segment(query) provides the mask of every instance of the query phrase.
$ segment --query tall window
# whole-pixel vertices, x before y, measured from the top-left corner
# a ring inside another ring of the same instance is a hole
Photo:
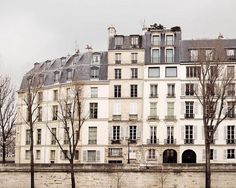
[[[68,103],[70,104],[66,104],[66,109],[65,114],[66,112],[65,116],[66,114],[66,118],[71,118],[72,113],[71,115],[72,104]]]
[[[233,78],[234,78],[235,69],[234,66],[227,66],[227,77],[232,79]]]
[[[132,36],[131,39],[131,43],[132,47],[138,47],[139,43],[139,37],[137,36]]]
[[[167,116],[172,117],[174,116],[174,102],[167,102]]]
[[[129,126],[129,139],[132,140],[136,140],[137,138],[137,127],[135,126]]]
[[[112,140],[120,140],[120,126],[113,126],[112,129]]]
[[[137,91],[138,93],[137,88],[139,86],[136,85],[130,85],[130,97],[137,97],[138,94]]]
[[[40,145],[41,143],[41,129],[37,129],[37,144]]]
[[[138,77],[138,68],[131,68],[131,78],[133,79],[137,79]]]
[[[234,125],[231,125],[227,126],[227,144],[235,144],[235,126]]]
[[[190,101],[191,102],[187,101],[189,102],[185,102],[185,110],[186,108],[185,118],[194,118],[193,108],[194,102]]]
[[[150,129],[150,144],[157,144],[157,127],[155,126],[151,126]]]
[[[159,49],[153,49],[152,52],[152,63],[160,63],[160,53]]]
[[[151,84],[150,87],[150,97],[157,97],[158,95],[158,85],[156,84]]]
[[[152,42],[151,40],[152,44],[153,45],[160,45],[160,35],[153,35],[152,38]]]
[[[51,145],[55,145],[56,143],[56,137],[55,139],[56,133],[56,128],[52,128],[51,131],[52,131],[51,138]],[[54,135],[55,135],[55,136],[54,137]]]
[[[38,108],[38,120],[39,122],[42,121],[42,107],[40,105]]]
[[[58,105],[53,105],[53,116],[52,120],[57,120],[58,118]]]
[[[56,153],[55,150],[50,150],[50,160],[55,160],[56,156],[55,158]]]
[[[36,160],[40,160],[41,152],[40,150],[36,150]]]
[[[174,42],[173,35],[166,35],[166,45],[174,45]]]
[[[89,138],[88,143],[91,144],[97,144],[97,127],[89,127]]]
[[[175,84],[167,84],[167,90],[168,88],[167,93],[168,91],[167,96],[168,97],[175,97]]]
[[[186,67],[186,77],[189,78],[194,78],[198,77],[198,76],[200,73],[200,67],[196,67],[190,66],[192,67]]]
[[[26,150],[25,153],[25,159],[28,160],[30,159],[30,150]]]
[[[26,145],[29,145],[30,143],[30,130],[28,128],[26,131]]]
[[[198,50],[190,50],[190,61],[197,61],[198,59]]]
[[[121,64],[121,53],[115,53],[115,64]]]
[[[98,78],[99,72],[99,68],[95,67],[92,67],[90,71],[90,78],[94,79]]]
[[[157,102],[150,102],[150,116],[153,117],[157,116]]]
[[[138,59],[138,53],[131,53],[131,62],[132,64],[136,64]]]
[[[121,49],[123,45],[123,36],[116,36],[115,39],[115,48],[117,49]]]
[[[229,83],[227,90],[227,95],[230,96],[235,96],[235,83]]]
[[[206,61],[213,61],[213,50],[209,50],[211,49],[205,51]]]
[[[172,126],[167,126],[167,139],[166,143],[169,144],[174,144],[174,127]]]
[[[115,79],[121,79],[121,69],[116,69],[114,70],[115,72]]]
[[[57,71],[55,72],[54,73],[54,82],[58,82],[59,80],[59,72]]]
[[[149,149],[148,152],[148,159],[151,160],[155,160],[156,158],[156,150],[154,149]]]
[[[228,111],[227,114],[228,112],[227,116],[230,118],[235,118],[235,102],[227,102]]]
[[[120,98],[121,96],[121,85],[114,85],[114,97],[116,98]]]
[[[69,134],[68,135],[69,131],[69,127],[65,127],[64,130],[64,144],[69,144],[69,140],[68,136]]]
[[[70,69],[67,70],[67,75],[66,79],[69,80],[73,79],[72,78],[72,70]]]
[[[185,87],[186,85],[185,89],[186,91],[185,92],[186,96],[193,96],[194,94],[194,84],[186,84]]]
[[[148,76],[149,78],[153,78],[160,77],[160,68],[158,67],[149,67],[148,70]]]
[[[193,144],[194,143],[193,136],[193,126],[191,125],[186,125],[185,128],[185,144]]]
[[[98,103],[90,103],[90,119],[97,119],[98,117]]]
[[[166,77],[177,77],[177,67],[166,67]]]
[[[91,87],[91,98],[97,98],[98,96],[98,87]]]
[[[38,92],[38,103],[41,103],[43,100],[43,92]]]
[[[88,154],[87,157],[88,157],[87,161],[90,162],[96,162],[96,150],[88,150],[87,153]]]
[[[235,149],[227,149],[227,159],[235,159]]]
[[[173,49],[166,49],[166,63],[173,63],[174,61],[174,54],[173,51],[174,53]]]
[[[58,101],[58,90],[53,90],[53,99],[54,101]]]

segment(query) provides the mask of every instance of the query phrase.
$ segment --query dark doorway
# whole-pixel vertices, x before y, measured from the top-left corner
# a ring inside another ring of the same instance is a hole
[[[194,151],[192,150],[187,150],[183,152],[182,157],[182,163],[196,163],[196,155]]]
[[[163,154],[163,163],[177,163],[177,152],[175,150],[171,149],[168,149],[164,151]]]

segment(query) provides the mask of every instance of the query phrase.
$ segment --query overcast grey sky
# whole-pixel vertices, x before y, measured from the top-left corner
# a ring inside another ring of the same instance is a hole
[[[220,32],[227,38],[236,38],[236,18],[235,14],[236,0],[136,0],[36,0],[0,0],[0,73],[7,74],[12,77],[13,82],[18,86],[24,73],[33,67],[34,63],[63,56],[74,53],[76,40],[80,51],[85,51],[85,45],[90,44],[96,50],[107,50],[107,27],[112,24],[116,27],[118,34],[127,34],[142,33],[141,28],[144,18],[147,25],[153,24],[155,22],[160,23],[167,27],[178,25],[182,27],[182,39],[203,38],[216,38]]]

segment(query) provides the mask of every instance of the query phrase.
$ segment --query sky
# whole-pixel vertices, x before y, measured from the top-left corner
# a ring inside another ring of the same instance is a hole
[[[144,23],[148,26],[154,23],[159,23],[168,28],[178,25],[182,27],[182,39],[216,38],[221,33],[227,38],[236,38],[236,18],[235,14],[236,0],[135,0],[0,0],[0,74],[10,76],[14,85],[18,90],[23,75],[32,68],[35,62],[40,62],[72,54],[78,49],[83,53],[87,44],[91,45],[95,51],[107,50],[108,42],[108,33],[107,28],[111,25],[115,26],[118,34],[130,35],[131,34],[142,34],[142,27]]]

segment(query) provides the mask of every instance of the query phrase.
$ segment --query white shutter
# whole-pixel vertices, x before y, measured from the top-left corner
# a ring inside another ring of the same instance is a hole
[[[215,148],[213,151],[213,160],[217,160],[217,150]]]
[[[227,159],[227,150],[224,150],[224,159]]]
[[[181,115],[184,115],[185,113],[185,102],[181,102]]]
[[[205,137],[204,126],[202,126],[202,140],[205,140]]]
[[[197,114],[198,114],[198,102],[194,102],[194,113]]]
[[[227,138],[227,126],[224,126],[224,140],[228,139]]]
[[[205,161],[205,157],[206,157],[205,153],[205,149],[203,149],[202,154],[202,161]]]
[[[197,140],[197,126],[192,127],[194,128],[194,139]]]
[[[194,87],[195,95],[198,95],[198,84],[194,84]]]
[[[185,88],[186,90],[185,84],[181,84],[181,96],[185,96]]]
[[[83,151],[83,162],[86,162],[87,160],[87,151]]]
[[[96,152],[96,162],[100,162],[100,151],[98,149]]]
[[[185,139],[184,134],[185,130],[185,126],[181,126],[181,139],[184,140]]]

